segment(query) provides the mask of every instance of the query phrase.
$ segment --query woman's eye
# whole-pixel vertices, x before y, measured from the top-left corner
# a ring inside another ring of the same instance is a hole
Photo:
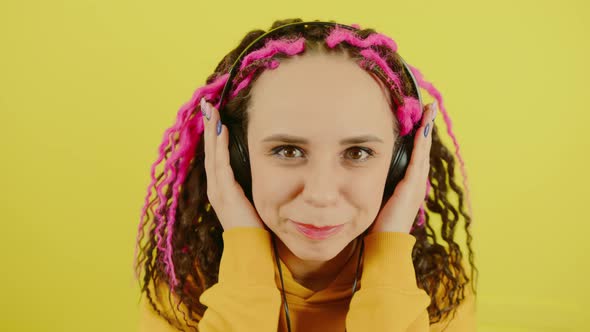
[[[358,162],[363,162],[374,156],[374,152],[370,149],[369,148],[357,147],[353,147],[346,151],[348,152],[351,160]]]
[[[293,146],[281,146],[274,148],[272,151],[272,153],[279,156],[280,158],[289,159],[298,158],[297,153],[298,151],[301,155],[301,151],[297,148]]]

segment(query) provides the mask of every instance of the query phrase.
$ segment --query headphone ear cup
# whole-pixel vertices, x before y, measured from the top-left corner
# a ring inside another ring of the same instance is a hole
[[[253,204],[251,184],[252,185],[251,173],[249,161],[249,157],[246,144],[242,141],[243,133],[239,125],[230,125],[228,128],[228,137],[229,139],[228,146],[230,162],[235,179],[242,188],[246,197]]]
[[[409,134],[409,135],[402,137],[398,149],[393,151],[393,156],[385,185],[381,208],[385,205],[394,192],[396,186],[404,177],[409,164],[413,148],[414,134]]]

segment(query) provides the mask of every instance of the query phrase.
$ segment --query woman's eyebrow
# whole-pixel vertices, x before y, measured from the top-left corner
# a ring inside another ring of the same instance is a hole
[[[263,139],[262,142],[282,142],[292,144],[307,144],[310,142],[305,138],[299,137],[286,134],[274,134]],[[383,140],[373,135],[362,135],[343,139],[340,141],[340,145],[358,144],[362,143],[371,142],[378,142],[383,143]]]

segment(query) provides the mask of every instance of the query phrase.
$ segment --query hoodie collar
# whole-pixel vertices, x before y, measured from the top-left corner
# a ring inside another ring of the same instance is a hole
[[[281,259],[278,260],[281,266],[286,295],[288,303],[311,304],[324,304],[349,300],[352,298],[352,287],[354,282],[358,260],[358,256],[360,252],[360,245],[356,245],[355,251],[347,261],[340,272],[336,276],[334,280],[324,289],[317,291],[310,290],[297,282],[289,269]],[[281,280],[275,258],[274,262],[275,278],[275,282],[279,291],[282,291]],[[360,289],[361,279],[360,274],[357,283],[357,290]],[[360,269],[362,272],[362,263]]]

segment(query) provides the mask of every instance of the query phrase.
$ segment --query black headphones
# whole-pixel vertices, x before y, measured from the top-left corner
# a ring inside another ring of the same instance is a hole
[[[222,122],[228,127],[229,141],[230,164],[233,170],[235,179],[242,187],[246,196],[253,205],[251,182],[251,173],[247,145],[242,141],[243,133],[241,124],[228,123],[224,122],[223,101],[231,89],[233,80],[236,74],[244,56],[257,44],[265,38],[273,35],[278,31],[287,27],[316,25],[327,26],[336,26],[345,28],[351,30],[358,31],[359,29],[351,26],[330,22],[312,21],[314,22],[299,22],[287,24],[271,30],[260,36],[246,47],[241,53],[230,69],[228,79],[223,89],[219,102],[219,112]],[[383,206],[394,192],[395,187],[404,176],[409,163],[413,148],[414,136],[419,125],[414,127],[408,135],[399,138],[400,140],[398,147],[394,149],[386,182],[381,206]],[[400,58],[406,72],[412,80],[418,95],[420,104],[422,107],[422,99],[419,87],[413,74],[404,60]]]

